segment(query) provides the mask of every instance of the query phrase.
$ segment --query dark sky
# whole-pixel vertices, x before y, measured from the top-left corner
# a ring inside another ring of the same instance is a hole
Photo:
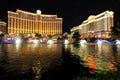
[[[66,32],[68,32],[69,33],[71,28],[74,26],[75,26],[79,25],[91,15],[96,15],[107,10],[110,10],[115,12],[116,17],[116,21],[120,21],[120,17],[117,16],[120,16],[120,0],[1,0],[0,5],[0,18],[2,21],[6,21],[7,23],[7,12],[8,10],[12,11],[16,11],[16,9],[17,9],[25,10],[26,11],[35,13],[36,11],[36,10],[40,9],[41,10],[43,14],[56,14],[59,16],[57,17],[62,17],[63,19],[63,33]]]

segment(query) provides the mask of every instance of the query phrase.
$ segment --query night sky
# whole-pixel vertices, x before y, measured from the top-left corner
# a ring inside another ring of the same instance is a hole
[[[114,11],[115,17],[115,22],[120,22],[120,0],[1,0],[0,5],[0,19],[3,21],[7,22],[7,12],[8,10],[12,11],[16,11],[16,9],[19,9],[24,10],[30,12],[36,13],[36,10],[40,9],[41,10],[43,14],[55,14],[59,16],[57,17],[62,17],[63,19],[63,33],[66,32],[68,32],[69,33],[71,28],[74,26],[75,26],[79,25],[91,15],[96,15],[103,12],[107,10]]]

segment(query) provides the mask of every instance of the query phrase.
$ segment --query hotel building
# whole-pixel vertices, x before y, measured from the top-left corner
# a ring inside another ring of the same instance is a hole
[[[33,13],[17,9],[16,12],[8,11],[8,33],[11,34],[23,33],[24,34],[30,34],[34,33],[43,34],[51,35],[58,34],[62,34],[62,18],[58,18],[57,15],[53,15],[41,14],[41,11],[39,10],[36,11],[36,13]]]
[[[84,22],[80,25],[72,28],[71,31],[72,32],[78,31],[81,35],[82,38],[94,37],[99,38],[109,38],[110,37],[109,34],[111,30],[110,31],[111,26],[112,28],[114,24],[113,22],[114,20],[113,16],[113,12],[111,11],[106,11],[102,13],[95,16],[96,15],[93,15],[89,16],[87,20],[83,21]]]
[[[0,20],[0,35],[2,33],[6,33],[6,22],[4,22]]]

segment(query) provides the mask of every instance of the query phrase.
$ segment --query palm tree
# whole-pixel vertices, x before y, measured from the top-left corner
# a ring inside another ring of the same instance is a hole
[[[4,33],[1,33],[0,35],[0,39],[1,41],[4,37]]]
[[[120,24],[119,23],[117,24],[112,27],[111,28],[111,33],[110,34],[112,39],[120,39]]]
[[[62,36],[62,38],[63,40],[68,39],[68,33],[66,31]]]
[[[35,33],[35,35],[38,39],[42,39],[42,35],[37,33]]]
[[[79,32],[75,32],[72,37],[74,41],[79,41],[80,37],[80,36]]]

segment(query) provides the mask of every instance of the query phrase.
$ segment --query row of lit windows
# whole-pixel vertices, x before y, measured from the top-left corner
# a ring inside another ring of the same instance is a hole
[[[29,21],[20,19],[10,18],[9,19],[9,26],[15,26],[16,28],[17,24],[23,26],[28,26],[28,24],[33,25],[31,26],[36,26],[37,22],[39,24],[41,22]],[[47,25],[45,24],[49,25],[54,26],[58,24],[60,24],[60,22],[45,22],[47,21],[41,23],[44,25]],[[62,23],[61,22],[61,24],[62,24]]]
[[[59,32],[59,30],[60,30],[62,29],[58,28],[62,26],[62,23],[42,23],[41,27],[40,26],[41,23],[40,22],[36,22],[21,20],[22,19],[18,20],[20,19],[14,19],[9,17],[9,22],[8,26],[9,24],[9,32],[16,33],[14,32],[18,32],[22,33],[20,32],[26,33],[24,32],[29,33],[36,33],[34,32],[41,33],[47,33],[48,32],[49,34],[49,30],[56,32]],[[12,31],[10,29],[11,29],[15,29]],[[41,32],[38,31],[42,30],[41,31]],[[61,32],[63,31],[60,31],[60,33]],[[50,30],[49,28],[50,26]],[[29,30],[26,30],[27,29]],[[54,31],[55,30],[57,31]]]
[[[10,13],[9,11],[8,16],[11,17],[16,17],[24,19],[36,20],[40,20],[40,18],[43,20],[50,21],[54,20],[52,21],[61,21],[63,19],[57,20],[57,17],[56,16],[52,17],[54,16],[47,17],[34,14],[36,15],[32,15],[20,12],[16,13],[12,12]]]
[[[7,30],[9,31],[7,32],[12,33],[35,33],[39,32],[41,34],[62,34],[62,32],[60,31],[53,30],[49,31],[45,31],[44,29],[44,31],[38,30],[30,30],[26,29],[25,31],[25,29],[21,29],[20,31],[20,29],[18,30],[14,28],[12,28]]]
[[[113,24],[112,21],[113,23],[113,18],[109,17],[105,18],[103,18],[99,20],[92,22],[88,24],[86,24],[80,27],[82,27],[82,33],[86,33],[90,31],[95,31],[93,32],[98,31],[110,31],[110,26],[111,28]]]

